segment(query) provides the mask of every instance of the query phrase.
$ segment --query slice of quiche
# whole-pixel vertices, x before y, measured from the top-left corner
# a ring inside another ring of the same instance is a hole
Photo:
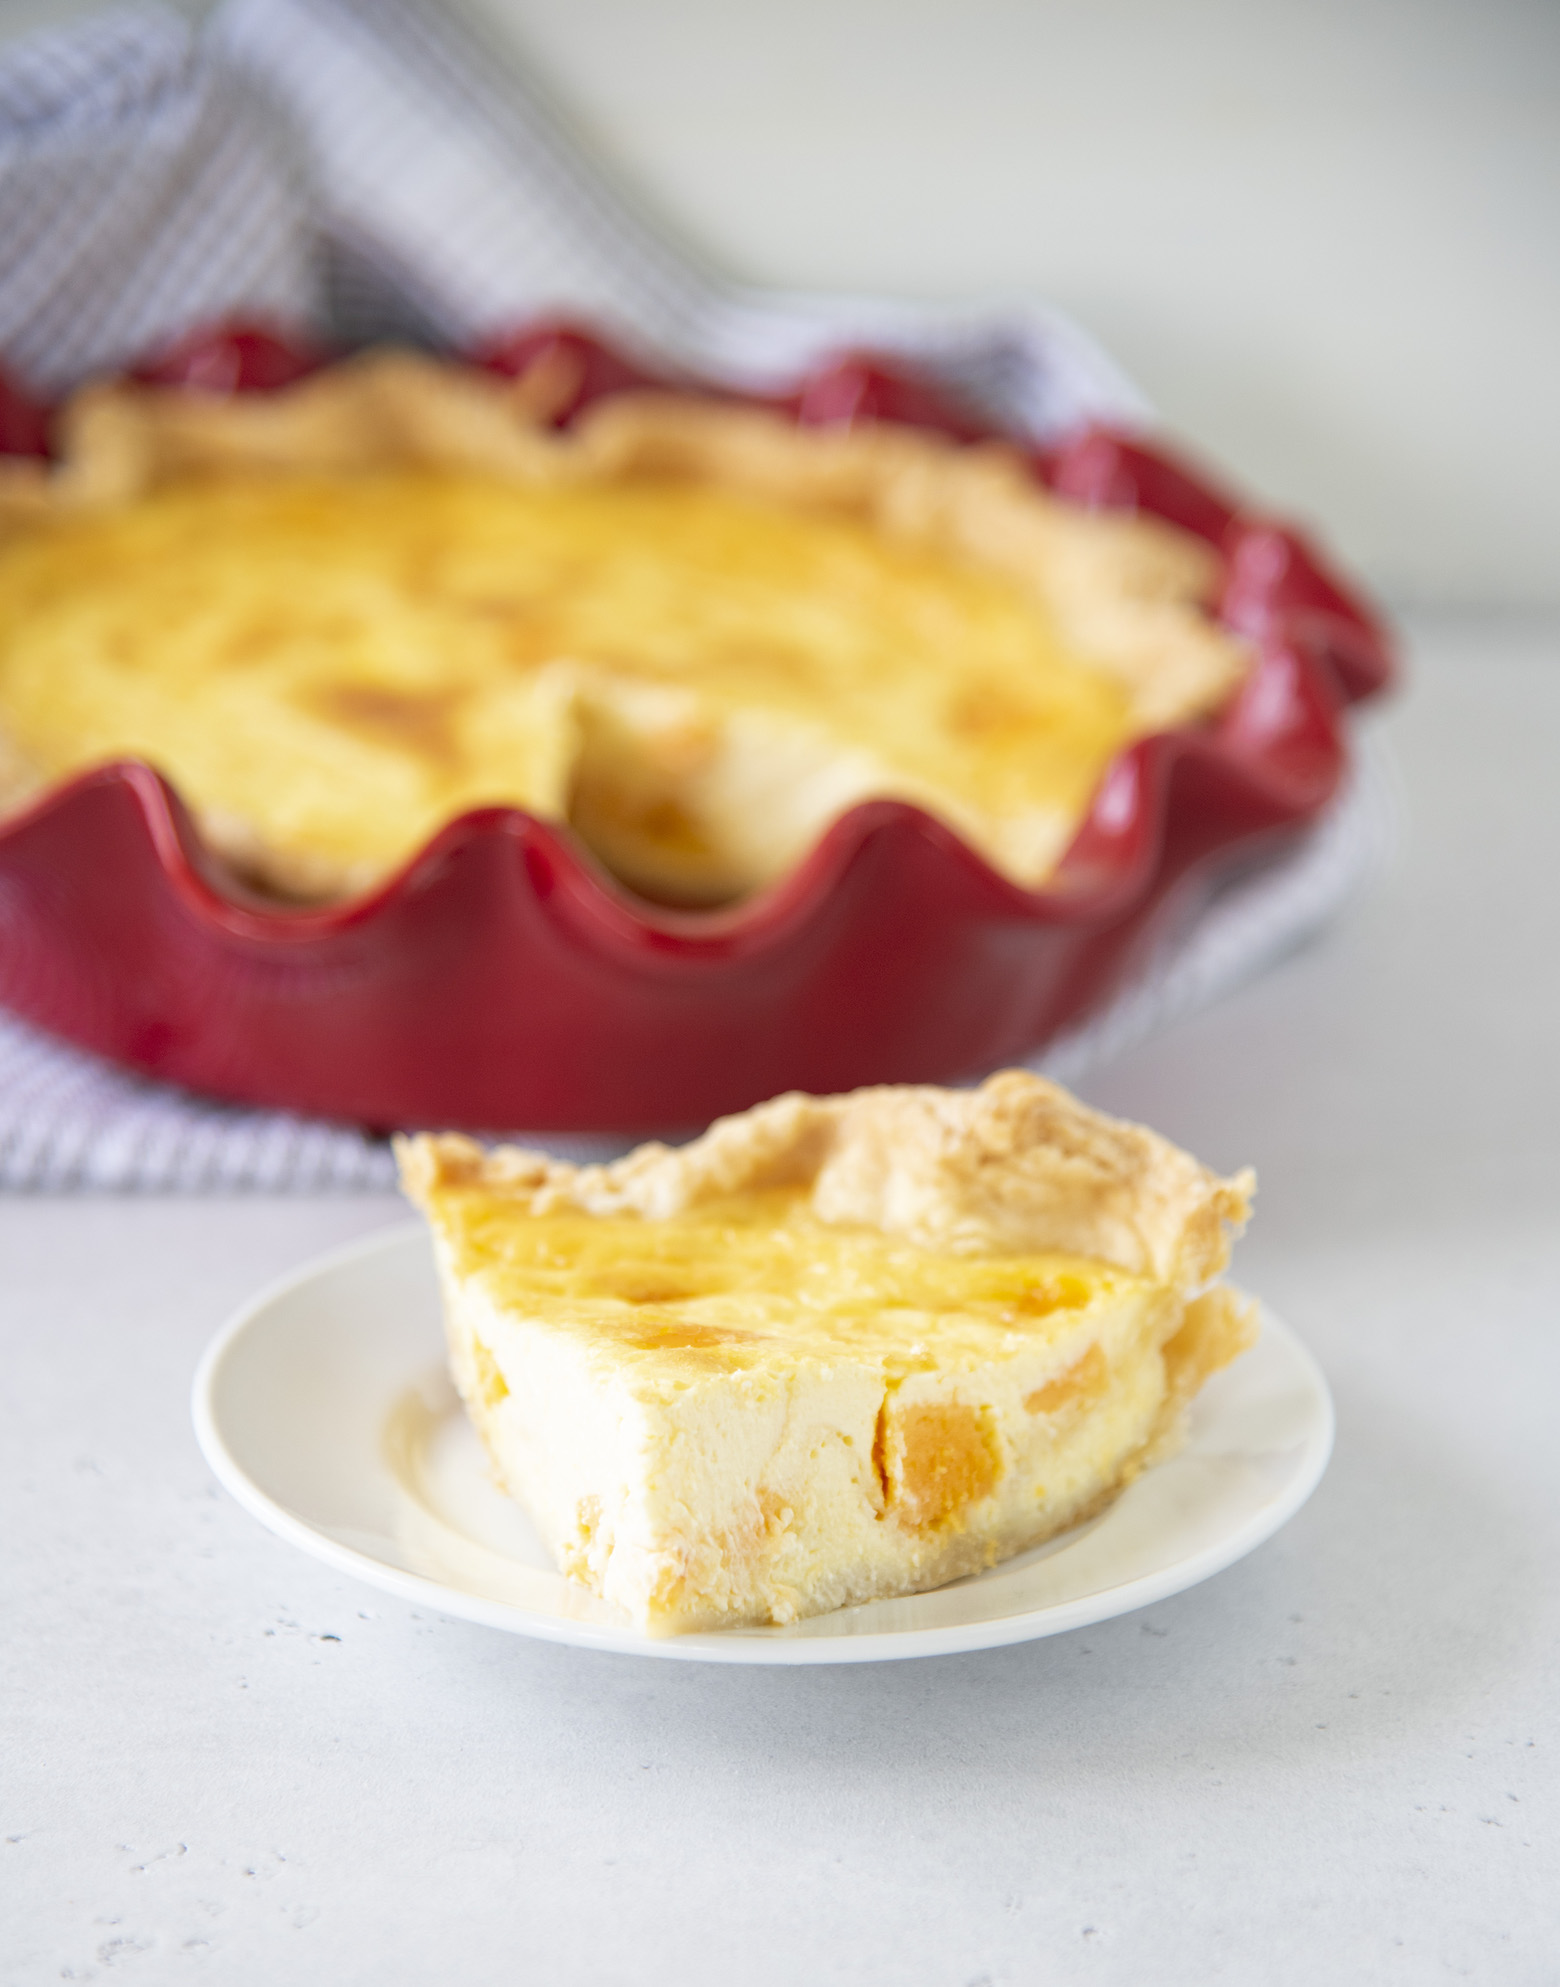
[[[442,1276],[454,1376],[501,1484],[525,1504],[560,1566],[655,1634],[792,1620],[855,1602],[925,1590],[1027,1549],[1088,1517],[1179,1442],[1185,1407],[1207,1376],[1253,1341],[1253,1307],[1218,1280],[1254,1185],[1250,1173],[1223,1180],[1151,1131],[1097,1114],[1038,1076],[1007,1071],[972,1091],[888,1087],[823,1099],[791,1094],[725,1120],[680,1150],[651,1143],[610,1166],[574,1167],[528,1151],[428,1135],[398,1142],[404,1187],[430,1220]]]

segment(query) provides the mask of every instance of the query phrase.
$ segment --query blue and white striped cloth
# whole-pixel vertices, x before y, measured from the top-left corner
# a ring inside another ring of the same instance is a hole
[[[741,289],[689,261],[573,145],[514,63],[428,0],[225,0],[201,32],[162,7],[130,8],[8,50],[0,61],[0,357],[25,387],[52,396],[199,323],[234,314],[299,324],[341,341],[390,336],[455,347],[548,311],[596,322],[627,348],[743,386],[780,385],[828,350],[865,345],[909,355],[1016,428],[1044,440],[1093,417],[1133,422],[1148,413],[1136,391],[1078,328],[1042,308],[936,309],[871,298],[778,295]],[[129,1076],[0,1016],[0,1188],[45,1190],[270,1191],[383,1188],[393,1173],[384,1145],[349,1129],[214,1105]],[[1367,770],[1302,847],[1278,865],[1224,889],[1106,1014],[1047,1054],[1045,1067],[1070,1079],[1261,968],[1326,920],[1377,857],[1387,816],[1380,782]],[[535,1140],[568,1157],[601,1156],[626,1142],[541,1136]]]

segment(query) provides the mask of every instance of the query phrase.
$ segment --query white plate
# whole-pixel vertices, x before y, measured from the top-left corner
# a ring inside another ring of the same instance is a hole
[[[1137,1609],[1212,1576],[1266,1540],[1309,1497],[1330,1455],[1334,1419],[1326,1382],[1299,1340],[1269,1313],[1258,1346],[1209,1383],[1194,1406],[1189,1443],[1176,1458],[1146,1474],[1094,1522],[996,1568],[927,1594],[852,1607],[789,1626],[647,1639],[610,1607],[556,1572],[521,1510],[494,1488],[444,1368],[439,1296],[426,1232],[419,1226],[390,1232],[323,1259],[264,1291],[220,1332],[197,1371],[193,1402],[196,1433],[213,1470],[238,1501],[280,1536],[342,1571],[446,1614],[578,1646],[670,1658],[753,1663],[833,1663],[963,1652],[1046,1636]]]

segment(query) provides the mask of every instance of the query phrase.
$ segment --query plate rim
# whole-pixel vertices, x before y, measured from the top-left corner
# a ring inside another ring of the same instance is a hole
[[[301,1288],[358,1261],[429,1239],[422,1222],[396,1223],[307,1260],[264,1284],[222,1324],[200,1355],[191,1386],[191,1414],[197,1443],[208,1466],[229,1495],[272,1534],[338,1572],[445,1616],[551,1643],[628,1656],[775,1667],[881,1662],[970,1653],[1043,1639],[1125,1615],[1201,1584],[1247,1556],[1280,1530],[1309,1500],[1330,1463],[1336,1432],[1336,1411],[1324,1370],[1299,1335],[1260,1298],[1263,1331],[1279,1338],[1313,1391],[1317,1413],[1292,1477],[1282,1494],[1217,1541],[1158,1570],[1078,1598],[991,1620],[936,1627],[872,1631],[855,1636],[766,1638],[761,1632],[714,1631],[655,1639],[625,1625],[557,1617],[472,1593],[375,1558],[329,1535],[270,1496],[231,1453],[220,1427],[215,1395],[224,1360],[274,1305]]]

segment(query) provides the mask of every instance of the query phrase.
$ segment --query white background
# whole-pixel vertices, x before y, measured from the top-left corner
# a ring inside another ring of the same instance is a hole
[[[1100,336],[1180,432],[1269,501],[1309,518],[1382,588],[1403,599],[1560,602],[1560,6],[1553,0],[471,0],[547,81],[576,129],[687,242],[738,277],[786,286],[878,289],[916,297],[1039,296],[1064,306]],[[88,10],[67,0],[0,0],[0,32]]]

